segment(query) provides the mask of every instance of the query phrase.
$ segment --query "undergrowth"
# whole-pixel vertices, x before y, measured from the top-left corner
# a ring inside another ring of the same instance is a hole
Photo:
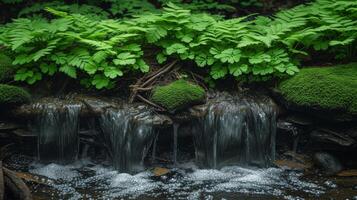
[[[49,20],[44,18],[20,18],[0,27],[0,44],[13,60],[12,64],[18,68],[15,77],[15,81],[25,81],[29,84],[33,84],[46,76],[52,76],[58,73],[63,73],[74,79],[79,79],[82,84],[89,87],[94,85],[97,89],[112,88],[120,77],[137,73],[147,73],[151,67],[145,62],[143,49],[149,46],[155,46],[161,49],[156,56],[158,63],[164,63],[169,58],[192,61],[198,67],[203,68],[206,81],[210,82],[231,76],[240,81],[262,81],[297,74],[300,59],[307,56],[312,51],[330,51],[335,53],[337,58],[342,59],[353,58],[356,54],[357,20],[357,2],[344,0],[318,0],[313,3],[282,11],[271,17],[259,16],[255,17],[249,16],[224,20],[220,17],[203,13],[194,13],[180,6],[170,3],[159,13],[152,12],[139,15],[131,19],[98,19],[77,13],[73,14],[50,8],[46,10],[57,18]]]

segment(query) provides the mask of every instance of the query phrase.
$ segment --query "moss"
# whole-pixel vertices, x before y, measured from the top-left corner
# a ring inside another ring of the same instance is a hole
[[[25,90],[21,88],[16,86],[12,86],[3,84],[0,84],[0,107],[4,107],[18,105],[29,102],[30,100],[30,94]]]
[[[14,71],[11,64],[11,59],[5,55],[0,53],[0,83],[4,83],[11,80],[13,78],[14,72]]]
[[[316,68],[318,67],[306,68],[302,69],[299,74],[291,78],[280,83],[279,89],[284,98],[288,101],[301,106],[305,106],[330,110],[339,110],[349,114],[357,115],[357,63],[353,63],[346,65],[340,65],[332,67]]]
[[[153,94],[151,100],[156,103],[162,106],[172,112],[179,110],[198,103],[204,102],[205,98],[205,90],[201,87],[197,85],[188,82],[184,80],[177,80],[165,86],[161,86],[154,89]]]

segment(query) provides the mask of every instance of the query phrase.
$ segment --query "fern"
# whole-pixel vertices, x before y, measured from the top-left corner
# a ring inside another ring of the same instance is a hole
[[[356,51],[357,26],[356,3],[345,0],[318,0],[312,3],[282,11],[271,17],[254,17],[250,16],[225,20],[219,17],[202,13],[195,13],[180,4],[167,3],[166,7],[161,12],[145,13],[129,19],[118,20],[93,18],[89,15],[73,14],[67,13],[65,9],[45,9],[57,18],[51,20],[39,19],[18,19],[0,28],[0,45],[4,46],[13,58],[13,64],[19,67],[14,80],[23,81],[32,84],[44,77],[63,73],[72,78],[79,78],[82,84],[100,89],[113,87],[116,81],[121,77],[136,73],[146,73],[151,69],[144,59],[144,47],[155,46],[160,49],[156,56],[158,63],[164,63],[170,56],[182,60],[194,61],[209,76],[205,78],[210,81],[230,76],[240,81],[244,80],[259,81],[293,75],[299,71],[298,66],[301,55],[307,55],[312,51],[336,51],[339,58],[348,56],[352,57]],[[111,4],[116,2],[108,0]]]

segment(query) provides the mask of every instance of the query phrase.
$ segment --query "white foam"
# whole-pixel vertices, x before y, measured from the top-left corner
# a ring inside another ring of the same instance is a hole
[[[94,198],[112,199],[116,198],[133,199],[140,199],[144,196],[168,199],[212,199],[215,194],[233,193],[241,196],[253,194],[258,195],[272,196],[287,199],[303,199],[302,197],[291,194],[291,191],[299,191],[300,194],[317,195],[324,193],[324,187],[318,185],[314,183],[301,180],[302,174],[297,172],[274,168],[260,169],[250,169],[239,167],[225,167],[220,170],[208,169],[186,168],[170,169],[173,171],[165,178],[153,178],[153,174],[149,171],[143,172],[133,175],[125,173],[119,173],[113,169],[104,167],[100,165],[89,167],[82,163],[77,165],[59,165],[55,164],[43,165],[33,165],[31,172],[56,180],[61,180],[61,182],[55,182],[53,186],[59,193],[59,198],[74,199],[84,198],[78,189],[89,191],[86,195],[87,198]]]

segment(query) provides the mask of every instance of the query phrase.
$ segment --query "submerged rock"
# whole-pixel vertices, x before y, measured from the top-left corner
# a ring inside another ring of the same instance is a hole
[[[328,153],[321,152],[319,153],[315,153],[314,156],[314,160],[316,165],[320,167],[324,170],[326,174],[331,175],[335,174],[339,172],[343,169],[343,167],[339,160],[334,156]]]

